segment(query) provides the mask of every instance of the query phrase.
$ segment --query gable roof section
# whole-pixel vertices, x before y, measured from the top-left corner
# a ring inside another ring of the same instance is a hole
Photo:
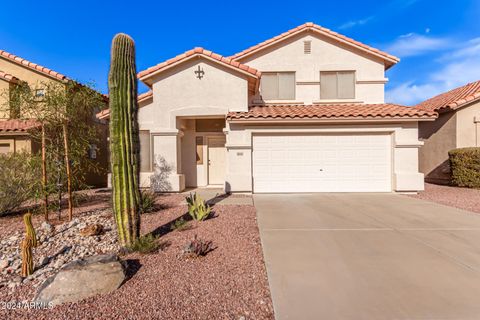
[[[181,63],[187,61],[196,57],[203,57],[215,63],[220,64],[257,79],[260,78],[261,74],[259,71],[246,65],[244,65],[232,59],[224,57],[211,51],[203,49],[204,48],[197,47],[166,61],[156,65],[138,73],[139,80],[144,81],[149,78],[172,67]]]
[[[10,74],[4,72],[0,70],[0,80],[3,80],[12,83],[18,83],[19,81],[19,79]]]
[[[153,92],[154,91],[150,90],[148,92],[138,95],[137,100],[139,103],[147,100],[153,97]],[[96,114],[96,118],[101,119],[108,119],[110,115],[110,111],[109,108],[108,108],[101,111]]]
[[[321,104],[317,105],[258,105],[249,107],[248,112],[231,112],[227,115],[227,119],[231,121],[280,120],[362,120],[403,119],[417,119],[432,120],[438,116],[435,112],[421,110],[409,107],[392,104]]]
[[[69,81],[70,79],[66,76],[50,69],[29,61],[20,57],[5,51],[6,50],[0,50],[0,58],[3,58],[12,62],[30,69],[41,73],[57,80],[64,81]]]
[[[456,110],[470,103],[475,101],[480,100],[480,80],[467,84],[436,96],[426,100],[414,106],[418,109],[430,111],[443,111]]]
[[[338,42],[354,47],[362,51],[380,58],[385,61],[385,69],[389,68],[401,60],[399,58],[362,43],[316,24],[308,22],[263,42],[260,43],[242,51],[230,57],[231,59],[240,60],[252,54],[260,51],[271,46],[272,45],[280,42],[300,33],[308,30],[327,37]]]

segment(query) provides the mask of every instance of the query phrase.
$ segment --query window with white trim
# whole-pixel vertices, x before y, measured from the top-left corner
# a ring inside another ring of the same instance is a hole
[[[150,131],[146,130],[141,130],[139,131],[140,153],[140,172],[151,172],[152,170],[151,146],[151,138]]]
[[[295,72],[263,72],[261,79],[261,87],[260,89],[263,100],[295,100]]]
[[[355,99],[355,71],[321,71],[320,74],[320,97],[322,100],[327,99]]]

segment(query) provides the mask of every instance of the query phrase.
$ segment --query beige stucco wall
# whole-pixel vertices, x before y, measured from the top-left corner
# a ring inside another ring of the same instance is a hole
[[[303,32],[298,35],[252,55],[239,59],[239,61],[263,72],[274,71],[295,71],[296,81],[296,94],[295,101],[307,104],[318,102],[327,102],[320,99],[320,71],[356,71],[356,98],[352,100],[339,100],[335,101],[329,100],[329,102],[345,102],[384,103],[384,84],[386,83],[383,60],[373,57],[353,48],[336,42],[312,32]],[[304,41],[311,40],[311,54],[304,54]],[[256,96],[255,100],[260,99]]]
[[[436,121],[432,122],[422,122],[419,126],[419,139],[425,142],[419,151],[419,166],[420,172],[424,173],[427,181],[439,183],[447,183],[450,179],[448,160],[448,152],[456,147],[456,128],[457,118],[455,112],[440,113]]]
[[[29,85],[34,86],[43,82],[56,81],[42,73],[11,62],[10,60],[6,59],[0,57],[0,69],[4,72],[12,75],[19,79],[28,83]]]
[[[338,133],[365,133],[370,132],[390,134],[392,138],[392,153],[393,157],[392,172],[392,191],[401,192],[414,192],[424,189],[423,174],[418,172],[418,149],[421,144],[418,140],[417,122],[400,123],[352,124],[343,123],[316,125],[254,125],[229,123],[227,127],[227,171],[226,184],[230,191],[247,192],[252,191],[252,135],[258,133]]]
[[[480,102],[478,101],[454,111],[441,113],[436,121],[432,122],[424,122],[420,124],[419,131],[419,138],[424,141],[424,146],[420,148],[419,157],[420,155],[419,163],[420,171],[424,173],[427,181],[437,183],[449,183],[451,178],[448,157],[448,153],[451,149],[466,147],[476,147],[480,146]]]
[[[468,147],[479,147],[480,145],[480,101],[478,101],[462,108],[457,111],[457,121],[456,125],[457,131],[456,140],[457,148]]]
[[[204,58],[195,58],[172,68],[155,77],[152,84],[153,98],[142,103],[138,115],[139,126],[140,130],[150,130],[152,136],[153,154],[154,162],[163,161],[168,167],[169,174],[163,184],[165,191],[179,191],[184,189],[186,185],[206,185],[206,171],[204,166],[193,166],[195,145],[194,125],[185,119],[220,117],[224,118],[229,111],[246,111],[248,107],[248,81],[247,76],[212,62]],[[142,183],[149,186],[149,179],[155,173],[142,173]],[[205,73],[203,79],[198,79],[194,72],[199,66]],[[185,163],[184,168],[181,163]]]
[[[32,145],[31,141],[28,136],[10,135],[0,135],[0,144],[9,144],[10,146],[10,152],[31,152],[32,150]]]
[[[1,120],[9,117],[9,112],[7,112],[7,107],[6,103],[7,103],[9,99],[8,100],[9,95],[10,83],[7,81],[0,79],[0,122]]]

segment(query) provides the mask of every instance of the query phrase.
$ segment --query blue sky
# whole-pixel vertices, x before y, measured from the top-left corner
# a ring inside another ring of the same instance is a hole
[[[409,105],[446,90],[480,78],[480,1],[474,0],[447,1],[443,0],[327,1],[308,1],[296,0],[283,3],[279,1],[255,1],[245,0],[240,2],[198,1],[108,1],[60,1],[53,0],[40,3],[36,1],[5,1],[2,5],[3,16],[0,20],[0,48],[65,74],[82,82],[95,82],[97,89],[106,93],[111,38],[118,32],[128,33],[135,39],[137,47],[137,67],[139,71],[197,46],[201,46],[227,56],[306,22],[313,22],[400,57],[402,61],[387,72],[389,80],[386,91],[386,101]],[[143,85],[141,91],[147,90]]]

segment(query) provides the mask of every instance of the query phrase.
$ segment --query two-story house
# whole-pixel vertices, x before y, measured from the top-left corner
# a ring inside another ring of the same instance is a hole
[[[12,94],[16,86],[22,84],[26,84],[35,90],[35,94],[40,98],[45,94],[45,88],[41,87],[46,83],[53,82],[61,84],[65,84],[73,80],[64,75],[0,49],[0,102],[1,106],[0,110],[0,153],[33,152],[33,153],[40,152],[40,144],[32,139],[31,132],[33,130],[39,129],[39,124],[35,119],[21,120],[15,112],[21,112],[12,110],[6,111],[5,106],[11,103]],[[94,186],[105,186],[107,178],[108,154],[106,139],[108,135],[108,127],[106,123],[96,120],[92,114],[92,125],[96,126],[100,143],[92,145],[92,152],[85,151],[85,156],[93,158],[101,172],[86,171],[86,184]]]
[[[140,129],[141,179],[143,185],[166,191],[183,191],[186,187],[221,186],[232,192],[413,192],[424,189],[423,175],[418,170],[418,122],[435,120],[436,113],[392,104],[384,103],[385,71],[397,63],[398,58],[312,23],[307,23],[230,57],[225,57],[201,48],[196,48],[141,72],[137,77],[152,90],[139,96],[138,120]],[[101,118],[108,118],[107,110],[97,115]]]

